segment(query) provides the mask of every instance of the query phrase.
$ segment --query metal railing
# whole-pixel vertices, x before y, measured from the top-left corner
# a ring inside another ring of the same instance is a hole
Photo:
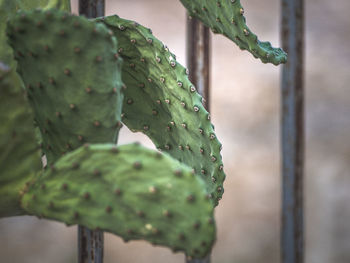
[[[282,186],[281,263],[304,263],[303,198],[304,129],[303,106],[303,79],[304,65],[303,61],[304,39],[304,15],[303,0],[281,0],[282,24],[281,36],[283,48],[288,54],[288,62],[283,66],[281,82],[281,141],[282,163]],[[209,112],[210,101],[210,37],[209,30],[195,18],[187,18],[187,60],[191,80],[205,100],[204,105]],[[96,230],[92,230],[79,226],[78,235],[79,250],[78,255],[79,263],[103,263],[103,232]],[[104,0],[79,0],[79,13],[91,18],[104,15]],[[186,263],[210,263],[210,254],[206,259],[198,260],[187,258]]]
[[[282,217],[281,240],[281,257],[283,263],[302,263],[304,260],[304,242],[303,219],[303,174],[304,152],[304,128],[303,105],[304,92],[303,89],[303,76],[304,66],[303,61],[304,39],[304,15],[303,0],[282,0],[282,26],[281,35],[283,48],[288,54],[288,62],[284,65],[282,70],[281,91],[282,98],[281,113],[281,123],[282,127],[281,131],[282,167]]]

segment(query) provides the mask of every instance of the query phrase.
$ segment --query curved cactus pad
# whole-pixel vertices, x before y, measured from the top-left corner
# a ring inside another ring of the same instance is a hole
[[[0,154],[0,217],[18,215],[23,213],[20,207],[20,191],[24,186],[26,182],[31,180],[32,176],[41,168],[39,148],[36,142],[33,123],[33,118],[30,107],[20,87],[12,85],[12,74],[7,66],[0,62]]]
[[[136,144],[127,145],[119,147],[109,144],[86,145],[60,158],[51,169],[48,169],[34,185],[30,186],[28,192],[23,195],[22,206],[31,214],[62,221],[68,224],[79,224],[92,229],[99,229],[117,234],[125,240],[145,239],[154,244],[167,246],[176,251],[184,251],[187,255],[199,257],[205,256],[210,250],[214,242],[215,236],[215,227],[213,219],[213,205],[206,193],[205,186],[202,180],[192,174],[191,169],[168,156],[155,151],[144,148]]]
[[[186,69],[178,63],[175,58],[162,43],[151,34],[150,30],[134,22],[122,19],[116,16],[111,16],[102,20],[115,33],[119,42],[119,53],[124,61],[122,70],[123,80],[127,87],[124,92],[123,121],[132,131],[142,131],[156,144],[157,148],[168,153],[180,161],[190,166],[203,178],[207,185],[207,189],[217,204],[223,193],[223,182],[225,177],[220,153],[221,145],[216,138],[208,113],[202,105],[202,99],[188,78]]]
[[[111,143],[116,141],[120,125],[120,117],[123,98],[121,92],[122,83],[120,73],[121,61],[116,54],[116,41],[112,31],[102,24],[90,21],[83,17],[78,17],[59,11],[49,10],[44,12],[38,10],[30,12],[20,12],[10,22],[8,26],[9,41],[15,52],[15,58],[18,62],[18,71],[24,81],[30,102],[34,109],[36,121],[40,129],[43,139],[43,150],[47,155],[49,163],[53,163],[62,153],[77,148],[85,142],[96,143]]]
[[[260,42],[257,37],[247,26],[245,17],[243,16],[244,10],[239,0],[223,0],[219,1],[207,0],[180,0],[186,8],[191,16],[195,17],[202,21],[207,26],[211,28],[214,33],[219,33],[224,35],[233,41],[243,50],[248,50],[256,58],[260,58],[263,63],[272,63],[276,65],[287,62],[287,54],[280,48],[273,48],[269,42]]]

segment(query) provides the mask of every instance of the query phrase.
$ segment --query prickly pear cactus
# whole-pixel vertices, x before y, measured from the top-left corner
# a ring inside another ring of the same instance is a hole
[[[280,48],[273,48],[269,42],[260,42],[257,37],[247,26],[245,17],[243,16],[244,10],[239,0],[222,0],[218,1],[208,0],[180,0],[187,9],[190,15],[199,19],[207,26],[211,28],[214,33],[219,33],[224,35],[233,41],[243,50],[248,50],[256,58],[260,58],[263,63],[272,63],[276,65],[287,62],[287,54]]]
[[[122,83],[120,73],[121,62],[116,53],[116,40],[112,33],[102,24],[89,21],[83,17],[73,16],[63,12],[48,11],[44,12],[36,10],[29,12],[19,12],[13,20],[8,25],[9,42],[15,51],[15,58],[18,62],[18,71],[24,82],[28,96],[35,113],[35,120],[40,129],[43,140],[43,151],[46,155],[50,164],[67,151],[77,148],[86,142],[95,143],[111,143],[116,142],[120,125],[120,117],[123,97],[121,93]]]
[[[83,146],[61,158],[36,181],[34,185],[30,185],[22,200],[23,207],[31,214],[62,221],[68,224],[79,224],[92,229],[99,229],[117,234],[125,240],[144,239],[149,241],[153,244],[164,245],[176,251],[184,251],[188,256],[199,257],[205,256],[210,250],[215,238],[215,227],[213,223],[213,206],[207,195],[202,180],[192,174],[191,169],[168,156],[142,147],[138,145],[129,145],[118,147],[111,145],[103,144],[101,145],[89,145]]]
[[[40,159],[39,148],[36,142],[33,126],[33,118],[30,107],[26,99],[22,93],[20,86],[13,86],[12,75],[9,67],[0,62],[0,150],[0,165],[1,169],[0,174],[0,217],[5,216],[11,216],[23,214],[24,212],[20,205],[20,193],[26,183],[32,180],[36,172],[40,170],[41,164]]]
[[[21,12],[9,23],[8,30],[9,41],[15,52],[15,58],[18,62],[17,69],[23,79],[43,140],[43,150],[48,157],[49,165],[44,172],[25,185],[20,205],[27,213],[72,224],[79,224],[93,229],[97,228],[117,234],[126,240],[135,239],[144,239],[156,244],[167,246],[176,251],[184,251],[188,256],[202,257],[209,253],[215,239],[215,227],[213,217],[213,203],[207,191],[204,181],[194,174],[191,168],[169,156],[134,145],[117,148],[111,144],[89,145],[85,143],[115,143],[120,123],[121,109],[123,98],[120,91],[122,84],[120,78],[121,60],[118,54],[114,34],[103,24],[89,21],[85,18],[72,16],[65,13],[51,10],[45,12],[37,11]],[[200,97],[197,93],[193,98],[200,103]],[[204,110],[200,104],[197,109]],[[202,117],[208,118],[206,113]]]
[[[124,61],[122,69],[123,81],[126,85],[122,121],[133,131],[140,131],[146,134],[155,144],[157,148],[169,154],[180,161],[190,166],[206,183],[208,192],[212,195],[215,204],[217,205],[223,193],[223,182],[225,178],[220,152],[221,146],[215,135],[209,114],[202,105],[202,97],[197,93],[195,88],[188,78],[186,69],[176,61],[175,57],[162,42],[152,35],[150,30],[132,21],[122,19],[117,16],[103,18],[104,23],[113,31],[118,39],[118,52]]]
[[[0,63],[0,168],[0,217],[23,214],[30,214],[71,224],[79,224],[92,229],[99,229],[117,234],[125,240],[144,239],[152,243],[166,246],[195,258],[205,257],[210,251],[215,241],[214,207],[222,197],[225,176],[220,153],[221,145],[217,139],[208,113],[202,105],[202,99],[187,76],[187,70],[178,63],[174,55],[146,28],[136,23],[115,16],[92,21],[52,9],[70,10],[70,0],[0,0],[0,60],[11,66]],[[264,62],[277,64],[286,62],[286,55],[281,49],[273,48],[269,42],[260,42],[245,24],[244,11],[239,0],[210,1],[206,0],[181,0],[192,16],[196,16],[217,33],[223,34]],[[145,132],[164,154],[146,149],[138,145],[115,146],[122,120],[131,130]],[[40,160],[30,110],[24,97],[20,95],[22,80],[39,129],[43,152],[47,156],[49,165],[39,174]],[[10,14],[19,9],[28,10],[35,6],[44,7],[45,11],[19,12],[8,25],[8,40],[14,51],[6,44],[5,23]],[[17,70],[22,79],[15,74],[16,63],[13,58],[18,62]],[[122,67],[121,58],[125,61]],[[124,84],[121,80],[121,70]]]

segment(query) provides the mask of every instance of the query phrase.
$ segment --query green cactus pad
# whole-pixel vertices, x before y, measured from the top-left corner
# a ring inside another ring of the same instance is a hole
[[[112,31],[102,24],[90,21],[83,17],[78,17],[63,12],[51,10],[45,11],[36,10],[29,12],[20,12],[10,22],[8,28],[9,41],[15,52],[15,58],[18,62],[17,69],[25,84],[29,99],[34,110],[36,122],[40,129],[43,139],[43,149],[50,165],[60,156],[66,152],[76,148],[86,142],[93,143],[116,142],[120,124],[120,117],[123,97],[121,93],[122,84],[120,75],[121,61],[116,54],[116,41]]]
[[[15,64],[15,63],[12,57],[12,50],[7,43],[7,39],[5,31],[6,31],[6,23],[9,16],[10,15],[15,13],[16,11],[16,5],[15,1],[11,0],[0,0],[0,61],[2,61],[2,63],[6,63],[8,65],[12,68]]]
[[[12,56],[12,50],[7,43],[6,40],[7,39],[5,31],[6,27],[6,23],[9,17],[15,14],[19,9],[24,10],[31,10],[37,8],[54,8],[67,11],[70,11],[70,0],[0,0],[0,59],[3,63],[7,63],[12,69],[14,62]]]
[[[21,0],[15,0],[19,9],[24,10],[30,10],[36,8],[51,9],[53,8],[69,12],[71,11],[71,7],[70,0]]]
[[[15,71],[16,63],[13,57],[13,52],[7,41],[7,37],[5,32],[7,19],[19,9],[26,10],[37,8],[43,8],[48,6],[58,8],[62,10],[70,11],[70,0],[64,0],[60,1],[54,0],[0,0],[0,62],[0,88],[1,92],[0,101],[0,118],[1,122],[0,135],[0,166],[1,170],[0,179],[0,217],[13,216],[22,214],[23,212],[19,205],[20,192],[24,185],[34,177],[35,172],[41,167],[39,151],[36,142],[36,137],[34,132],[33,117],[30,107],[21,90],[22,82]],[[5,63],[10,66],[5,66]]]
[[[207,185],[208,192],[211,193],[216,205],[223,194],[223,183],[225,176],[222,170],[222,162],[220,153],[221,145],[218,141],[209,118],[209,114],[202,105],[202,97],[198,94],[188,78],[186,69],[177,62],[175,58],[162,43],[151,34],[150,30],[134,22],[122,19],[116,16],[111,16],[102,20],[117,36],[119,44],[119,53],[124,61],[122,70],[123,81],[126,85],[122,121],[133,131],[140,131],[146,134],[156,144],[157,148],[168,153],[175,158],[191,167],[203,178]]]
[[[20,87],[12,85],[13,81],[9,66],[8,67],[0,61],[0,154],[0,217],[13,216],[23,214],[23,211],[20,206],[20,193],[27,182],[31,181],[33,176],[41,168],[39,148],[36,142],[33,123],[33,118],[30,107]]]
[[[7,42],[7,38],[5,30],[6,28],[6,23],[9,17],[15,14],[19,9],[24,10],[31,10],[37,8],[54,8],[66,11],[70,11],[70,0],[0,0],[0,61],[7,64],[12,68],[16,68],[16,63],[13,58],[13,52]],[[12,77],[11,76],[12,82],[16,85],[21,85],[21,79],[17,76],[16,71],[11,71]]]
[[[273,48],[269,42],[260,42],[257,37],[247,26],[245,17],[243,16],[244,10],[239,0],[223,0],[219,1],[207,0],[180,0],[188,11],[191,17],[195,17],[202,21],[207,26],[211,28],[214,33],[219,33],[224,35],[233,41],[243,50],[248,50],[256,58],[260,58],[263,63],[271,63],[276,65],[287,62],[287,54],[280,48]]]
[[[47,169],[40,179],[30,186],[24,195],[22,201],[23,208],[31,214],[46,218],[62,221],[69,225],[74,224],[79,224],[92,229],[98,229],[120,235],[125,241],[140,239],[144,239],[156,245],[163,245],[171,248],[176,251],[183,251],[190,256],[201,257],[209,253],[215,239],[215,225],[213,219],[213,205],[206,192],[204,183],[198,177],[193,175],[190,168],[164,154],[144,148],[137,144],[126,145],[119,147],[109,144],[84,145],[60,158],[51,169]]]

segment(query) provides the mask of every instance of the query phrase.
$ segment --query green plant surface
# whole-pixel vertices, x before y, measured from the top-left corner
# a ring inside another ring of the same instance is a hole
[[[52,10],[42,11],[36,10],[27,12],[21,11],[9,22],[7,31],[10,44],[14,50],[15,58],[18,62],[17,70],[23,80],[27,94],[35,115],[35,121],[40,130],[44,152],[48,158],[48,165],[43,173],[27,184],[21,202],[22,208],[30,214],[71,224],[77,224],[93,229],[99,229],[117,234],[125,240],[144,239],[156,245],[163,245],[197,258],[203,257],[209,253],[215,241],[215,223],[213,217],[214,204],[218,198],[207,193],[208,181],[213,185],[214,169],[222,169],[221,156],[217,163],[213,155],[201,157],[202,163],[196,163],[202,170],[206,169],[201,178],[208,176],[210,180],[203,181],[183,160],[182,151],[173,157],[133,145],[118,147],[110,143],[115,143],[121,123],[123,101],[122,88],[125,92],[132,89],[122,85],[121,76],[121,61],[113,31],[109,30],[104,24]],[[219,156],[220,145],[215,136],[207,113],[201,103],[201,97],[189,86],[173,94],[167,86],[158,86],[165,91],[153,95],[162,100],[172,99],[181,96],[188,106],[184,107],[179,104],[171,118],[177,122],[183,116],[191,131],[192,120],[202,129],[202,133],[197,129],[197,137],[190,138],[194,132],[189,132],[189,141],[183,147],[191,153],[190,143],[197,138],[209,153],[216,150]],[[186,85],[191,85],[182,66],[169,60],[167,64],[159,70],[170,70],[168,82],[175,82],[178,89],[180,80]],[[134,114],[137,127],[144,121],[148,114],[140,107],[126,113]],[[176,143],[185,143],[183,131],[174,127],[173,137]],[[159,117],[168,121],[166,113],[170,110],[167,106],[159,109]],[[147,100],[142,102],[143,93],[131,93],[144,104],[159,103]],[[162,129],[152,130],[155,137],[161,137]],[[212,185],[215,192],[222,194],[223,189]],[[172,54],[165,50],[161,57],[165,60],[168,55]],[[150,124],[155,126],[164,123],[160,119]],[[163,52],[164,47],[157,47],[155,51]],[[196,153],[192,160],[205,153]],[[183,122],[181,126],[186,131],[187,127]],[[159,45],[159,41],[154,38],[154,44]],[[150,71],[154,70],[150,62]]]
[[[56,8],[65,11],[70,11],[70,0],[0,0],[0,61],[10,66],[10,68],[16,68],[16,63],[13,57],[13,52],[11,48],[7,43],[6,28],[6,23],[9,18],[14,15],[19,10],[31,10],[37,8]],[[12,85],[16,86],[21,85],[21,80],[15,71],[11,71],[12,77],[11,76]]]
[[[225,176],[220,151],[222,146],[217,139],[208,113],[202,105],[202,97],[197,93],[195,88],[188,78],[186,69],[176,61],[175,57],[162,42],[152,35],[151,31],[135,22],[122,19],[117,16],[111,16],[98,21],[103,21],[114,33],[118,39],[118,52],[123,59],[122,75],[126,88],[124,92],[125,97],[123,108],[122,121],[134,132],[139,131],[144,133],[152,140],[159,150],[166,152],[175,158],[191,167],[206,183],[208,191],[212,196],[216,206],[223,193],[223,183]]]
[[[260,58],[263,63],[272,63],[276,65],[287,62],[287,54],[280,48],[273,48],[269,42],[261,42],[256,35],[247,27],[244,15],[244,9],[239,0],[222,0],[218,1],[208,0],[180,0],[188,11],[190,16],[195,17],[202,21],[207,26],[211,28],[214,33],[218,33],[224,35],[233,41],[243,50],[247,50],[256,58]]]
[[[16,4],[18,7],[18,9],[25,10],[29,10],[37,8],[42,8],[45,10],[54,8],[60,10],[70,12],[71,10],[71,5],[70,0],[21,0],[15,0]]]
[[[41,167],[39,148],[36,142],[33,126],[33,116],[29,105],[20,87],[11,85],[13,82],[10,68],[6,65],[0,62],[0,152],[0,217],[20,215],[24,213],[20,206],[20,195],[26,183],[31,181]]]
[[[64,222],[69,225],[78,223],[91,229],[98,229],[119,235],[125,240],[144,239],[156,245],[163,245],[171,248],[175,251],[184,251],[187,255],[195,257],[202,257],[209,253],[215,239],[215,228],[212,201],[208,198],[203,181],[192,173],[191,169],[165,154],[144,148],[137,144],[126,145],[118,147],[106,144],[86,145],[73,151],[62,157],[33,184],[29,186],[22,200],[23,208],[31,214]]]
[[[103,24],[94,22],[82,17],[73,16],[63,12],[51,10],[45,11],[36,10],[28,12],[20,12],[11,21],[8,26],[9,42],[15,52],[15,58],[18,62],[17,69],[23,80],[29,99],[34,110],[36,123],[40,130],[43,141],[43,151],[47,157],[49,165],[53,164],[61,155],[80,146],[85,142],[94,143],[111,143],[116,142],[118,133],[121,126],[120,120],[123,97],[121,91],[122,84],[120,75],[121,59],[116,55],[117,45],[116,39],[111,31]]]

